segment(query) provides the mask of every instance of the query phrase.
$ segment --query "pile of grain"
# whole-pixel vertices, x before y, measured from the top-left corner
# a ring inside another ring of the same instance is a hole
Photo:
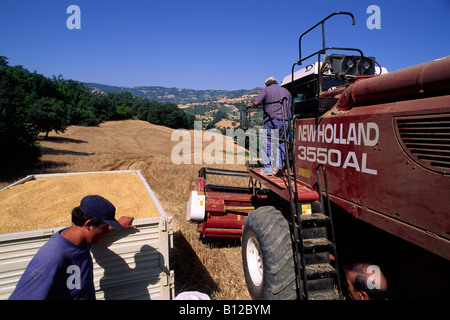
[[[132,216],[136,218],[157,217],[159,214],[143,182],[138,175],[127,173],[90,173],[88,174],[72,175],[32,180],[0,192],[0,233],[6,233],[67,226],[71,225],[71,212],[73,208],[78,206],[82,198],[87,195],[94,194],[100,195],[112,202],[116,208],[116,219],[122,216]]]

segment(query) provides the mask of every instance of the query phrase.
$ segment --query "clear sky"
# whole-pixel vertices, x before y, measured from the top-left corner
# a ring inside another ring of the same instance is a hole
[[[20,65],[49,77],[60,74],[66,79],[120,86],[158,86],[200,89],[250,89],[262,86],[267,77],[274,76],[280,80],[291,71],[292,64],[298,59],[298,39],[299,35],[330,14],[337,11],[351,11],[355,16],[357,24],[353,27],[349,16],[334,16],[326,24],[326,46],[359,47],[366,55],[376,57],[380,64],[391,71],[450,55],[450,0],[407,1],[403,0],[236,0],[107,0],[2,0],[0,7],[0,55],[8,56],[10,65]],[[321,33],[318,29],[302,40],[303,57],[321,48]],[[80,29],[69,29],[66,23],[72,14],[66,12],[70,4],[80,7]],[[371,4],[380,7],[380,29],[369,29],[366,22],[373,14],[366,11]]]

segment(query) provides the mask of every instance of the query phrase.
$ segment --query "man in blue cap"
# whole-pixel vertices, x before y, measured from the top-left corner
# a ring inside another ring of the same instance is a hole
[[[106,199],[98,195],[89,195],[82,199],[79,206],[72,210],[72,225],[54,234],[46,244],[42,246],[30,262],[9,299],[14,300],[52,300],[56,299],[73,300],[95,300],[95,289],[93,279],[93,264],[90,252],[91,245],[97,243],[110,229],[135,228],[132,224],[133,218],[124,216],[116,220],[115,215],[116,210],[113,204]]]

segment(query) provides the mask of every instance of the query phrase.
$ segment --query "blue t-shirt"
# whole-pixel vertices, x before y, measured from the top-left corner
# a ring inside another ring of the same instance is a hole
[[[90,245],[87,244],[83,247],[78,247],[60,234],[61,230],[53,235],[39,250],[30,262],[9,299],[14,300],[95,300],[95,289],[93,281],[93,265],[90,253]]]

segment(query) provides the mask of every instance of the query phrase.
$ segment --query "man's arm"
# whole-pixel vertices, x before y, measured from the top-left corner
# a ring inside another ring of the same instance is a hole
[[[24,274],[21,278],[13,293],[9,298],[9,300],[45,300],[48,295],[53,282],[51,277],[46,274],[33,274],[27,269]]]
[[[266,88],[265,88],[261,90],[261,91],[258,95],[254,100],[252,106],[252,108],[254,108],[256,107],[264,104],[264,101],[266,97]]]
[[[46,250],[41,248],[28,265],[20,279],[13,293],[9,298],[11,300],[43,300],[47,299],[58,273],[58,263],[52,259],[52,254],[47,251],[52,251],[52,249]]]
[[[125,229],[130,229],[128,228],[135,229],[136,229],[136,226],[132,225],[134,218],[135,217],[123,216],[116,220],[121,224],[121,226]],[[113,230],[113,228],[111,227],[109,227],[109,231]]]

